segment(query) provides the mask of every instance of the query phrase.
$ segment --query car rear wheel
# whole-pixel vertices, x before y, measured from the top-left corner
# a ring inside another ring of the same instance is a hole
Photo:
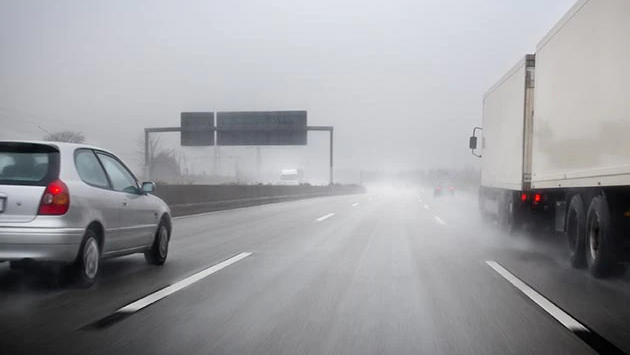
[[[88,229],[84,237],[81,247],[79,255],[73,267],[77,280],[79,286],[84,287],[89,287],[93,285],[97,277],[100,265],[100,256],[101,256],[99,244],[96,233],[92,230]]]
[[[159,225],[155,237],[154,242],[150,250],[149,250],[144,253],[145,259],[149,265],[162,265],[165,263],[168,253],[170,234],[169,230],[165,222],[163,220]]]

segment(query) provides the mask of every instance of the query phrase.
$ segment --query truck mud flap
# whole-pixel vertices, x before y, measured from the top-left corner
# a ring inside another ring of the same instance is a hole
[[[555,224],[554,228],[555,232],[565,232],[565,222],[567,210],[567,202],[565,201],[556,201],[555,204]]]

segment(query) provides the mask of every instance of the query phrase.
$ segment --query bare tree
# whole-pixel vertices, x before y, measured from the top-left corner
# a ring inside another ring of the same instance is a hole
[[[85,143],[85,137],[82,132],[74,131],[61,131],[57,132],[50,133],[44,137],[44,140],[49,141],[61,142],[74,143]]]
[[[155,162],[157,156],[161,151],[165,150],[161,142],[160,137],[156,135],[151,135],[149,139],[149,154],[148,159],[149,165],[153,166]],[[136,152],[136,163],[141,166],[146,166],[147,163],[145,155],[145,139],[143,135],[137,139],[137,143],[138,149]]]
[[[151,166],[151,176],[157,180],[162,180],[169,181],[170,179],[177,178],[181,175],[181,168],[178,160],[176,157],[175,151],[171,150],[161,150],[156,156],[154,161]]]
[[[164,179],[170,179],[181,175],[181,169],[179,160],[176,157],[176,153],[174,150],[165,148],[162,143],[159,136],[152,135],[149,139],[149,144],[148,161],[150,169],[148,173],[152,178],[157,180]],[[145,145],[144,136],[138,138],[139,149],[136,153],[136,163],[146,167],[145,150]]]

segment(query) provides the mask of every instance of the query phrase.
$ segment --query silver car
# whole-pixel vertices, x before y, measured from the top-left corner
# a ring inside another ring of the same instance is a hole
[[[22,142],[0,141],[0,261],[9,261],[14,268],[26,262],[49,262],[66,264],[79,283],[89,286],[95,281],[101,259],[143,252],[147,263],[155,265],[163,265],[167,257],[171,228],[170,210],[164,201],[153,195],[155,184],[151,182],[140,184],[132,172],[113,154],[103,149],[77,144],[45,142]]]

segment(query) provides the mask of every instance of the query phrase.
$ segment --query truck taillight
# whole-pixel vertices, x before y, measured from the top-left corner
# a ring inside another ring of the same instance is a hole
[[[521,199],[523,202],[527,201],[528,196],[527,195],[526,193],[522,193],[521,195]]]
[[[537,203],[541,202],[541,195],[539,194],[535,194],[534,197],[534,202]]]
[[[67,185],[62,181],[58,179],[50,183],[47,187],[41,199],[38,214],[41,215],[63,215],[68,211],[70,204],[70,197]]]

